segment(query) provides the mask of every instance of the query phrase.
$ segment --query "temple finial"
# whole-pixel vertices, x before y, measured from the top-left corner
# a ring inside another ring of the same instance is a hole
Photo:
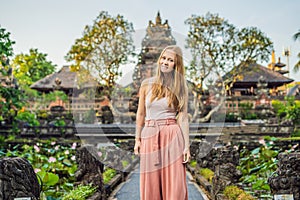
[[[157,25],[161,24],[161,20],[160,13],[159,10],[156,17],[156,25]]]
[[[275,51],[273,49],[272,54],[272,63],[275,63],[276,62],[275,57]]]

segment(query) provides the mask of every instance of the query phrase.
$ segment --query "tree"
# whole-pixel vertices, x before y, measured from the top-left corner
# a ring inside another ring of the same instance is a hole
[[[216,14],[207,13],[205,16],[199,16],[193,15],[184,22],[189,25],[189,29],[187,41],[187,46],[190,50],[192,55],[192,60],[188,69],[192,81],[200,90],[196,91],[198,96],[203,87],[203,81],[207,78],[209,78],[211,83],[213,81],[218,82],[219,86],[214,92],[219,92],[220,96],[224,97],[225,93],[225,86],[230,87],[230,83],[232,83],[239,78],[239,73],[247,67],[248,63],[259,61],[267,61],[272,49],[272,41],[267,37],[258,29],[254,27],[244,28],[240,30],[226,20],[220,17]],[[215,111],[213,110],[208,116],[209,116]],[[215,109],[219,109],[218,105]]]
[[[5,28],[0,27],[0,68],[1,66],[0,73],[0,84],[1,82],[0,89],[0,122],[12,123],[16,114],[19,109],[21,109],[24,104],[24,95],[18,88],[15,80],[12,75],[12,69],[9,62],[9,58],[13,55],[13,48],[12,46],[15,42],[10,39],[10,32],[7,32]]]
[[[12,62],[14,76],[17,78],[18,82],[22,87],[23,88],[28,87],[35,82],[54,72],[56,67],[56,65],[52,64],[52,62],[47,60],[47,54],[41,53],[36,49],[30,49],[28,54],[24,54],[22,53],[18,55],[16,55]]]
[[[12,41],[10,38],[10,32],[7,32],[5,28],[2,28],[0,25],[0,48],[1,64],[3,67],[6,63],[6,59],[13,55],[13,50],[12,45],[15,44],[15,41]]]
[[[297,56],[299,60],[295,65],[293,69],[295,71],[293,72],[298,72],[300,68],[300,51]],[[300,41],[300,30],[298,30],[298,32],[293,35],[293,38],[295,41],[298,40]]]
[[[66,54],[66,61],[74,61],[70,68],[74,71],[79,71],[83,67],[87,69],[92,74],[96,76],[100,83],[106,86],[111,90],[115,84],[116,80],[121,74],[120,69],[120,65],[126,63],[128,59],[128,55],[132,54],[134,49],[132,38],[133,28],[132,23],[129,23],[123,16],[119,15],[115,17],[111,16],[103,10],[94,21],[93,25],[85,27],[82,37],[76,40],[70,51]]]
[[[189,25],[189,29],[187,42],[187,46],[191,51],[193,58],[191,65],[189,69],[194,72],[196,71],[201,72],[206,71],[201,75],[205,77],[214,70],[216,72],[221,75],[230,71],[244,63],[256,62],[257,61],[268,61],[272,48],[272,41],[267,37],[258,29],[254,27],[238,29],[227,21],[216,14],[207,13],[206,16],[200,16],[192,15],[185,23]],[[204,59],[206,65],[201,65]]]

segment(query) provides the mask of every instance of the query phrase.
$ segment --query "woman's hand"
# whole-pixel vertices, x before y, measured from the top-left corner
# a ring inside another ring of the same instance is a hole
[[[190,160],[191,155],[190,154],[190,149],[189,148],[185,148],[183,152],[183,163],[185,164],[189,162]]]
[[[136,139],[135,141],[134,152],[135,155],[139,155],[140,153],[140,147],[141,143],[140,139]]]

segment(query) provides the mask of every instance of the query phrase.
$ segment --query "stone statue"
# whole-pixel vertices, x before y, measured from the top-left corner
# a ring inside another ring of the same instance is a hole
[[[40,196],[41,189],[36,175],[33,168],[29,162],[25,158],[15,157],[7,157],[0,159],[0,200],[14,200],[15,198],[28,197],[34,200],[38,200]]]
[[[96,186],[97,188],[96,192],[90,197],[89,196],[88,200],[102,200],[106,199],[106,194],[103,181],[102,175],[104,168],[104,166],[98,154],[97,150],[94,146],[90,145],[86,145],[79,148],[76,153],[76,160],[78,164],[78,168],[75,174],[76,181],[75,185],[87,185],[91,184],[92,186]]]

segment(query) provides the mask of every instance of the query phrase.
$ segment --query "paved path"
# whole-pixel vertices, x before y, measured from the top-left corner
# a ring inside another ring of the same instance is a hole
[[[115,190],[110,198],[110,200],[139,200],[139,175],[138,170],[139,166],[137,166],[133,172],[129,175],[127,181],[123,183]],[[208,199],[201,189],[192,181],[193,177],[188,172],[187,174],[188,192],[189,200],[208,200]]]

